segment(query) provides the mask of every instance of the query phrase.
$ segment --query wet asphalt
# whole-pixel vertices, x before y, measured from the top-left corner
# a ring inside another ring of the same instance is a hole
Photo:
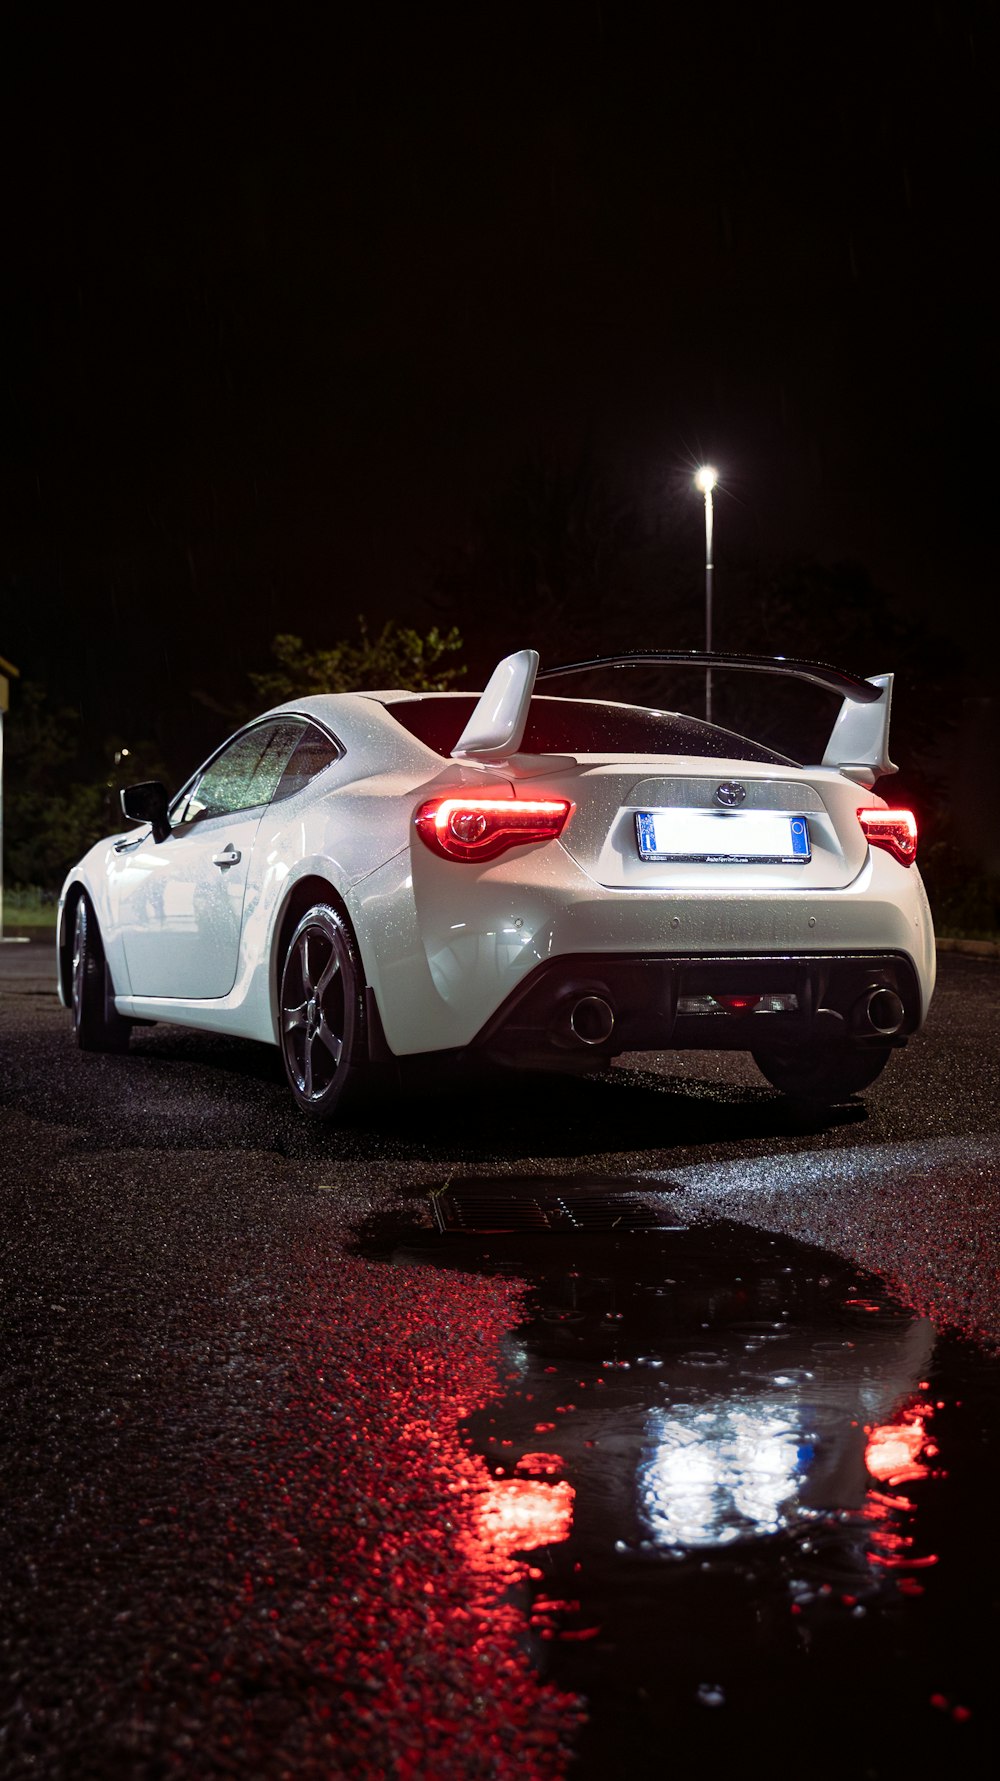
[[[822,1116],[791,1108],[736,1054],[647,1055],[590,1082],[500,1076],[486,1086],[432,1076],[380,1092],[350,1128],[316,1131],[291,1106],[276,1053],[178,1030],[138,1029],[127,1058],[80,1056],[52,992],[47,945],[0,949],[0,1261],[3,1301],[2,1770],[9,1777],[674,1775],[771,1774],[801,1759],[816,1774],[991,1773],[997,1594],[990,1481],[998,1434],[1000,964],[945,955],[931,1021],[864,1099]],[[496,1183],[518,1199],[541,1181],[564,1184],[566,1200],[621,1190],[658,1229],[441,1234],[428,1193]]]

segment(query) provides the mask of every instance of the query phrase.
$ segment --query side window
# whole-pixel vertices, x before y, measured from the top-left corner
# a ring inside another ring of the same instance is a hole
[[[199,778],[185,807],[182,820],[186,822],[233,814],[269,802],[281,777],[284,768],[303,733],[304,725],[301,719],[281,719],[258,725],[240,735],[209,764]]]
[[[330,764],[340,758],[343,751],[327,736],[313,725],[308,725],[286,764],[273,797],[274,802],[289,797],[301,790]]]

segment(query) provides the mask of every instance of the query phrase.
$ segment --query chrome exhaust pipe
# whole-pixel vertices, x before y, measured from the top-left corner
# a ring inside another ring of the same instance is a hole
[[[882,1036],[892,1036],[898,1032],[904,1021],[905,1013],[902,1001],[896,991],[885,986],[877,986],[870,989],[861,1000],[862,1019],[870,1029]]]
[[[582,998],[573,1006],[569,1019],[570,1033],[583,1045],[596,1046],[603,1044],[610,1038],[615,1024],[613,1011],[609,1003],[601,996],[589,995]]]

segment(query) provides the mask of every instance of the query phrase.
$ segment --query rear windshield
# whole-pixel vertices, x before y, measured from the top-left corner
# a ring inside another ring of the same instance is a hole
[[[781,766],[795,766],[790,759],[745,738],[695,718],[640,707],[541,696],[532,699],[522,752],[530,753],[673,755],[735,759]],[[449,756],[477,703],[476,695],[432,695],[410,700],[386,701],[393,718],[428,747],[445,757]]]

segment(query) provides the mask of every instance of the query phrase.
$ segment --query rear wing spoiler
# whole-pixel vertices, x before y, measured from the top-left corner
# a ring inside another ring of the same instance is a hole
[[[499,663],[452,753],[454,757],[496,761],[519,751],[535,682],[596,669],[659,665],[684,666],[702,670],[718,668],[794,677],[841,695],[842,703],[822,762],[867,785],[897,769],[888,756],[888,742],[893,676],[887,673],[862,680],[828,665],[787,658],[710,652],[680,651],[634,652],[564,664],[538,671],[539,657],[535,650],[522,650]]]

